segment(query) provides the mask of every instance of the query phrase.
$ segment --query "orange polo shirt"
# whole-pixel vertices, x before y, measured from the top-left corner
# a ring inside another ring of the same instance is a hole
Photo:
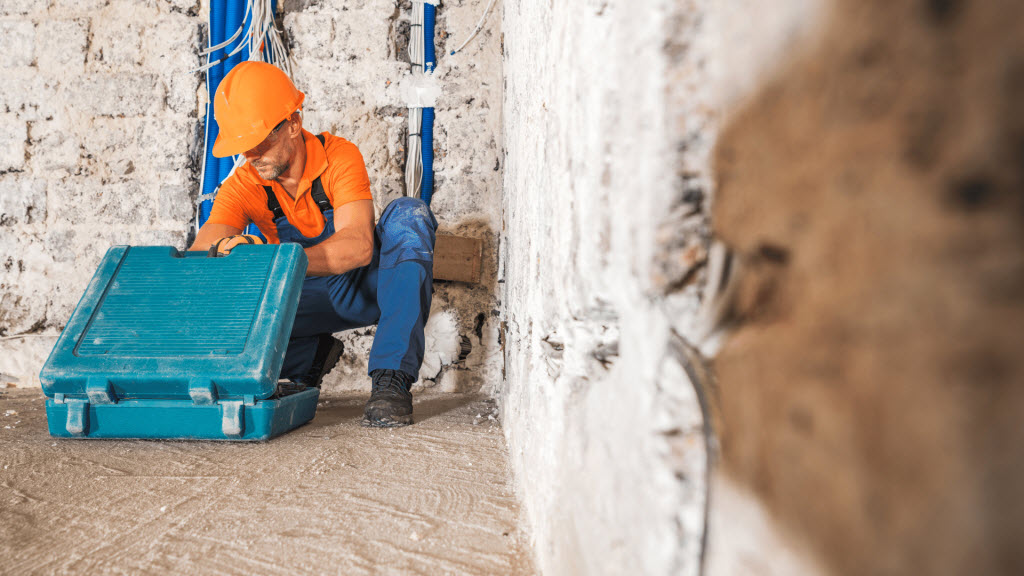
[[[342,138],[324,132],[325,142],[323,146],[311,132],[303,130],[306,152],[306,162],[296,198],[292,199],[279,183],[262,179],[253,167],[247,163],[237,168],[233,174],[223,182],[216,197],[208,222],[219,223],[242,229],[250,222],[254,222],[270,243],[277,244],[279,240],[272,213],[267,206],[267,197],[263,186],[271,186],[285,216],[304,236],[315,237],[323,232],[325,220],[311,194],[312,182],[319,176],[331,205],[335,208],[356,200],[372,199],[369,180],[364,161],[356,145]]]

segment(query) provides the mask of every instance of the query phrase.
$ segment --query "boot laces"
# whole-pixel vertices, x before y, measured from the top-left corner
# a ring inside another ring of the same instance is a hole
[[[384,370],[379,376],[372,381],[372,390],[371,394],[375,395],[379,393],[409,395],[409,388],[397,371],[391,370]]]

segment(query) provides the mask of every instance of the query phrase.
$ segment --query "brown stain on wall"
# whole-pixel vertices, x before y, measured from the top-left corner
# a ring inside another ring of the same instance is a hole
[[[716,151],[718,193],[713,214],[716,234],[767,275],[740,294],[741,315],[747,320],[715,361],[721,396],[723,466],[726,473],[753,490],[791,533],[806,541],[824,563],[839,574],[1024,574],[1024,292],[1024,3],[1014,0],[979,2],[936,0],[895,3],[878,0],[840,0],[820,41],[768,83],[725,126]]]

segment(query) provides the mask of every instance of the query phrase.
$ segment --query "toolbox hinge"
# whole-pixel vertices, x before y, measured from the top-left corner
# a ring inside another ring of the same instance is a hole
[[[195,378],[189,382],[189,394],[195,405],[212,405],[216,403],[218,397],[216,388],[210,379]]]
[[[117,396],[110,381],[105,378],[99,377],[91,377],[86,381],[85,390],[90,402],[94,404],[117,404]]]

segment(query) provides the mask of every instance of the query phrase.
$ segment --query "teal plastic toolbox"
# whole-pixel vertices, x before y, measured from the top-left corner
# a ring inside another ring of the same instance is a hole
[[[204,252],[182,252],[170,247],[112,247],[106,254],[40,373],[50,433],[59,437],[241,440],[265,440],[308,422],[314,416],[320,390],[311,388],[284,395],[277,386],[308,262],[299,244],[240,245],[225,257],[211,258]]]

